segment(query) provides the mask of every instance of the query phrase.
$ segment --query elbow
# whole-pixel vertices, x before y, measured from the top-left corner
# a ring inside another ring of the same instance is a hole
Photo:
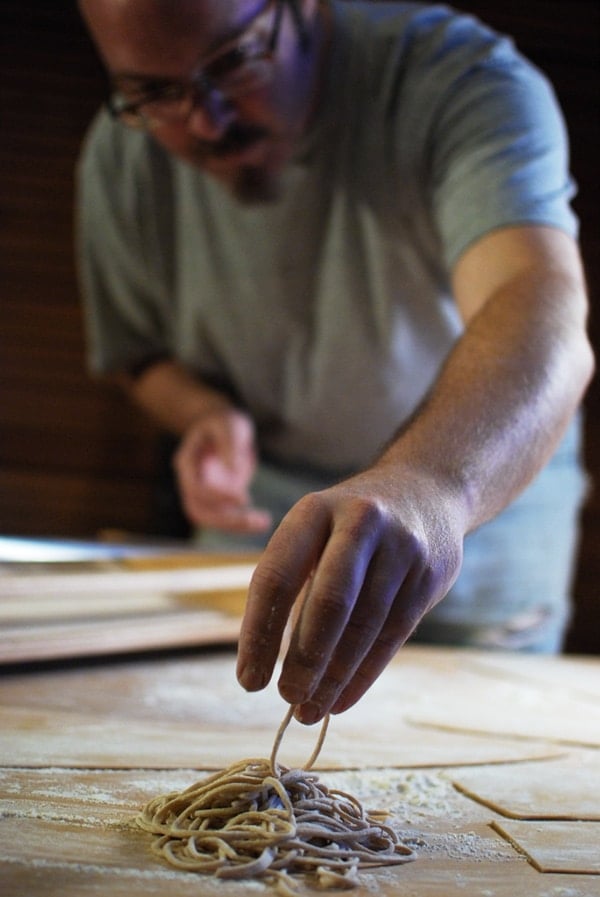
[[[574,354],[578,361],[580,379],[582,386],[581,392],[583,397],[594,376],[596,369],[596,359],[594,349],[592,345],[587,324],[587,316],[589,312],[589,303],[586,299],[586,316],[584,322],[577,332]]]
[[[563,309],[568,315],[563,333],[570,336],[566,338],[567,353],[570,369],[570,378],[577,403],[582,401],[596,371],[596,360],[594,348],[590,338],[588,325],[590,305],[582,268],[580,268],[574,282],[572,280],[570,293],[577,301],[564,304]]]
[[[581,405],[594,375],[596,367],[596,361],[591,343],[584,329],[582,329],[575,334],[562,347],[567,349],[562,362],[557,369],[556,374],[560,371],[559,382],[555,381],[558,388],[556,399],[560,394],[562,398],[557,407],[558,409],[561,405],[568,421]]]

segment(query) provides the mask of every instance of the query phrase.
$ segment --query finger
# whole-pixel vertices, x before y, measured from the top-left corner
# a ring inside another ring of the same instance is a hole
[[[263,531],[271,525],[271,516],[266,510],[253,507],[250,503],[246,488],[240,489],[226,482],[228,474],[222,478],[220,483],[205,470],[202,462],[194,465],[194,471],[189,465],[181,469],[179,481],[181,501],[185,512],[191,521],[196,524],[239,531]],[[221,473],[224,469],[222,464],[218,464]]]
[[[213,495],[204,494],[184,497],[183,502],[184,510],[191,521],[196,525],[241,533],[255,533],[267,531],[272,524],[272,515],[268,510],[241,503]]]
[[[357,702],[376,680],[400,648],[414,632],[425,614],[445,596],[459,575],[462,559],[462,543],[450,546],[452,550],[425,564],[421,561],[413,564],[395,598],[382,630],[347,685],[331,707],[332,713],[341,713]]]
[[[248,504],[248,488],[256,466],[256,462],[251,425],[241,416],[225,419],[220,416],[213,419],[203,420],[202,425],[195,428],[183,439],[174,457],[173,464],[183,496],[203,495],[203,491],[219,499],[232,499],[241,504]]]
[[[342,713],[356,703],[375,682],[398,651],[408,640],[431,604],[424,600],[422,590],[416,590],[408,577],[397,597],[380,633],[361,663],[331,708],[332,713]]]
[[[289,614],[305,582],[311,573],[327,539],[329,526],[327,510],[314,494],[300,500],[286,516],[270,540],[256,568],[250,584],[244,617],[239,638],[237,674],[240,684],[248,691],[259,690],[267,684],[271,677]]]
[[[238,507],[222,511],[206,512],[195,521],[199,526],[226,531],[226,532],[242,534],[257,534],[266,532],[272,526],[272,515],[266,510],[251,507],[243,508]]]
[[[228,465],[217,455],[210,453],[201,458],[197,465],[196,474],[196,481],[200,490],[218,498],[228,498],[236,500],[240,503],[247,503],[249,479],[246,475],[246,471],[237,470]]]
[[[380,533],[380,518],[377,509],[370,505],[356,504],[351,511],[345,511],[335,526],[317,566],[285,659],[278,689],[284,699],[294,704],[303,704],[311,697],[320,684],[333,655],[347,627],[365,584],[365,579]]]
[[[256,463],[256,455],[254,426],[248,417],[242,415],[236,415],[231,422],[231,429],[225,445],[225,460],[230,469],[237,471],[242,477],[250,470],[254,470]]]
[[[254,470],[248,464],[244,470],[232,470],[218,454],[211,450],[204,450],[200,452],[192,452],[182,453],[175,464],[175,470],[178,478],[181,494],[190,502],[194,501],[207,503],[226,501],[235,502],[240,505],[247,504],[249,500],[248,487]]]
[[[398,564],[398,558],[393,553],[379,550],[373,557],[366,574],[364,584],[351,616],[316,689],[312,693],[309,702],[300,706],[295,715],[304,724],[311,724],[323,718],[330,710],[352,679],[383,629],[407,570]]]

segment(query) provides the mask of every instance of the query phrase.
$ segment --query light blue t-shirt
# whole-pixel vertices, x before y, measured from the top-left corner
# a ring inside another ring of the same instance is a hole
[[[497,227],[527,223],[551,225],[576,234],[564,125],[547,79],[518,55],[509,39],[499,37],[474,19],[441,6],[385,2],[336,2],[330,64],[316,118],[285,172],[282,199],[269,205],[242,208],[216,181],[166,154],[148,135],[130,131],[101,113],[88,138],[80,170],[80,255],[90,337],[90,365],[96,372],[129,368],[153,355],[171,355],[226,391],[250,412],[256,423],[260,450],[275,463],[343,474],[368,463],[425,396],[462,329],[449,284],[452,266],[468,245]]]

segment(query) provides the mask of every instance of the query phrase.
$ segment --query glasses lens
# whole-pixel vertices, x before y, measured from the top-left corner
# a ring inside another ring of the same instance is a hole
[[[191,87],[177,84],[171,84],[150,92],[137,92],[135,96],[129,96],[118,93],[113,94],[108,103],[109,109],[113,115],[129,126],[136,127],[144,127],[155,122],[165,122],[179,119],[188,115],[192,108]]]
[[[214,90],[220,93],[225,98],[236,98],[257,89],[269,80],[271,72],[268,59],[264,47],[254,45],[237,48],[211,61],[205,68],[203,72],[206,85],[209,91]]]
[[[192,102],[189,94],[176,97],[159,97],[142,101],[137,106],[137,110],[138,114],[148,121],[171,121],[186,117],[190,113]]]
[[[259,88],[267,82],[271,76],[270,63],[273,46],[272,35],[248,35],[237,43],[231,45],[206,62],[201,71],[188,83],[162,82],[141,86],[132,94],[116,92],[109,100],[108,105],[112,114],[131,127],[146,127],[166,123],[184,121],[188,118],[196,104],[201,104],[209,99],[212,92],[220,93],[224,100],[238,98]],[[278,25],[278,16],[274,22]]]
[[[210,81],[215,82],[234,76],[242,69],[247,60],[248,55],[245,48],[241,45],[230,49],[214,58],[204,67],[204,74]]]

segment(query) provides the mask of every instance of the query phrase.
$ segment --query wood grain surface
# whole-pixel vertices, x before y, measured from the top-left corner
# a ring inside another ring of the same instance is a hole
[[[236,683],[234,649],[255,557],[178,555],[124,558],[110,564],[22,567],[0,576],[0,655],[5,671],[0,680],[0,891],[3,897],[133,897],[137,895],[239,897],[255,892],[270,893],[258,882],[228,883],[173,870],[150,854],[148,836],[133,824],[137,811],[154,795],[187,787],[209,770],[222,768],[247,756],[267,757],[286,706],[277,692],[277,673],[265,691],[247,695]],[[549,658],[410,646],[403,649],[359,705],[333,720],[317,768],[328,784],[353,792],[367,806],[388,808],[394,825],[419,855],[414,864],[362,872],[357,896],[462,897],[466,894],[490,897],[600,897],[600,880],[591,851],[597,832],[597,800],[593,784],[600,768],[600,663],[584,658]],[[301,767],[312,752],[319,729],[291,723],[280,749],[280,763]],[[185,655],[164,652],[187,647]]]
[[[248,754],[268,755],[273,737],[287,707],[277,693],[276,677],[264,691],[248,695],[237,685],[234,652],[179,659],[159,659],[136,663],[116,661],[100,668],[56,670],[37,678],[35,690],[31,688],[31,676],[14,674],[0,681],[0,763],[5,766],[24,764],[35,768],[49,765],[174,768],[181,766],[219,768]],[[543,738],[536,736],[536,720],[531,721],[530,737],[489,737],[486,733],[463,731],[460,715],[457,730],[435,728],[427,722],[438,706],[456,705],[457,716],[464,703],[483,716],[490,701],[502,708],[501,700],[508,686],[511,699],[520,693],[516,683],[505,679],[499,671],[484,679],[477,673],[477,654],[419,648],[404,649],[370,691],[368,698],[335,719],[318,764],[321,768],[401,767],[452,766],[537,759],[564,753],[563,729],[558,725]],[[282,745],[282,760],[293,766],[301,766],[312,752],[318,729],[293,723]],[[551,714],[552,698],[525,681],[520,690],[530,703],[535,697]],[[581,703],[572,703],[573,718],[581,714]],[[410,722],[419,715],[424,723]],[[521,736],[527,721],[521,719]],[[511,668],[508,655],[503,666]],[[506,729],[514,722],[507,716]]]
[[[600,897],[600,879],[589,853],[593,822],[572,825],[591,811],[584,769],[593,777],[600,763],[600,744],[576,744],[572,736],[565,738],[571,719],[540,736],[535,714],[544,699],[548,719],[571,699],[573,719],[591,709],[598,668],[579,660],[541,659],[526,663],[518,656],[417,647],[404,649],[359,706],[333,719],[318,770],[325,783],[352,792],[368,807],[386,807],[401,837],[417,850],[418,860],[406,866],[363,871],[356,897],[484,897]],[[205,651],[194,657],[158,657],[83,666],[12,669],[0,681],[0,889],[3,897],[133,897],[159,894],[163,897],[244,897],[274,893],[255,882],[226,883],[169,868],[151,855],[147,835],[132,824],[136,814],[148,799],[158,794],[188,787],[208,770],[248,756],[268,756],[275,730],[285,710],[274,683],[264,692],[246,696],[234,680],[235,653]],[[527,829],[514,829],[506,782],[532,782],[526,797],[539,815],[567,800],[570,814],[568,837],[561,842],[556,831],[560,819],[532,820]],[[280,762],[300,766],[312,750],[318,730],[293,723],[280,748]],[[427,722],[449,706],[456,706],[458,728],[438,728]],[[458,711],[466,704],[470,721],[483,720],[469,733]],[[495,726],[489,726],[488,705],[497,707]]]
[[[65,565],[6,565],[0,572],[0,664],[126,653],[171,648],[225,644],[237,642],[248,586],[258,555],[211,555],[179,552],[173,555],[160,554],[155,557],[126,556],[114,562]]]

